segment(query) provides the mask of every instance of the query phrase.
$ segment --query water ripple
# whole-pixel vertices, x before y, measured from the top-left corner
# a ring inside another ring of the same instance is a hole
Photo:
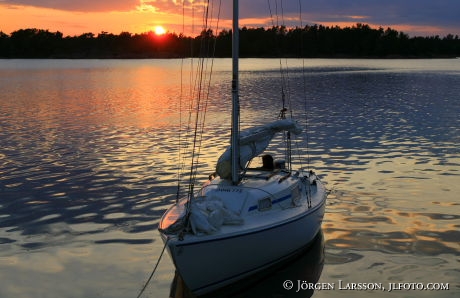
[[[179,160],[178,133],[188,134],[186,127],[180,127],[178,107],[189,104],[180,100],[179,72],[182,64],[177,60],[114,61],[33,61],[17,69],[5,68],[0,60],[0,239],[1,285],[33,285],[18,292],[51,297],[70,297],[68,288],[59,290],[36,286],[35,281],[45,284],[73,284],[76,275],[82,278],[75,296],[125,297],[132,293],[149,270],[162,245],[155,228],[164,210],[176,197]],[[326,251],[326,269],[321,278],[326,282],[336,282],[338,278],[356,279],[361,271],[380,282],[386,280],[411,281],[404,277],[412,274],[421,281],[441,275],[444,283],[458,281],[459,273],[457,268],[460,209],[458,202],[460,167],[460,100],[459,69],[453,71],[458,59],[450,62],[429,60],[412,61],[336,60],[311,60],[304,72],[298,59],[290,76],[290,103],[303,107],[292,112],[308,129],[308,141],[299,137],[294,142],[301,158],[295,157],[294,162],[310,167],[319,173],[331,191],[323,227]],[[281,107],[281,93],[273,92],[271,87],[279,85],[279,61],[249,59],[243,63],[241,88],[242,128],[263,123],[277,116]],[[229,125],[228,60],[217,60],[212,92],[209,97],[207,124],[203,137],[198,179],[205,179],[214,169],[215,162],[228,143],[230,131]],[[159,271],[163,280],[153,287],[163,293],[169,287],[172,264],[167,263]],[[113,275],[125,282],[122,290],[115,290]],[[275,147],[269,149],[274,155],[283,156],[283,149]],[[309,113],[307,119],[302,115],[305,107]],[[6,297],[17,290],[8,288]],[[192,144],[190,138],[182,144]]]

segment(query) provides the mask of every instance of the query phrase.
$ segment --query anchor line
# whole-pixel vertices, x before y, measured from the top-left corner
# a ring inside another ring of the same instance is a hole
[[[140,298],[144,292],[148,285],[152,279],[158,267],[163,255],[169,241],[169,238],[166,239],[164,246],[156,263],[149,277],[141,290],[137,296],[137,298]]]

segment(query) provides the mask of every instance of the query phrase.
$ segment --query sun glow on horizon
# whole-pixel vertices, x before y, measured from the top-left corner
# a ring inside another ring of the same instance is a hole
[[[162,35],[166,33],[166,29],[162,26],[160,25],[158,25],[154,27],[154,31],[156,35]]]

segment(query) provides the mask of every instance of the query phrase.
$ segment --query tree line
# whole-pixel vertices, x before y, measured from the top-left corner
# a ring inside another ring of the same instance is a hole
[[[460,40],[458,35],[419,37],[410,37],[406,34],[390,28],[372,28],[368,25],[359,23],[351,27],[308,25],[302,28],[289,28],[282,26],[276,26],[269,28],[250,28],[244,27],[240,29],[240,57],[295,57],[318,58],[415,58],[460,57]],[[65,36],[60,32],[51,32],[47,30],[33,28],[14,31],[9,35],[0,31],[0,58],[171,58],[204,56],[231,57],[231,30],[224,30],[216,34],[211,30],[203,30],[199,36],[193,37],[172,33],[157,35],[152,32],[137,34],[122,32],[118,35],[106,32],[102,32],[96,35],[92,33],[85,33],[78,36]]]

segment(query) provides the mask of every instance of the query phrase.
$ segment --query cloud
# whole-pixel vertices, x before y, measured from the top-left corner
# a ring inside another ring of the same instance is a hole
[[[49,8],[66,11],[91,12],[96,12],[117,11],[124,12],[136,10],[151,10],[160,11],[165,13],[169,12],[177,14],[182,12],[183,5],[188,10],[192,5],[199,6],[198,1],[188,0],[0,0],[0,4],[4,5],[21,6],[29,6],[41,8]]]
[[[358,23],[368,24],[374,26],[391,27],[409,33],[407,29],[418,34],[428,33],[443,34],[449,33],[460,34],[460,19],[458,15],[460,4],[460,0],[299,0],[246,0],[240,2],[240,26],[257,27],[264,27],[279,24],[284,24],[290,26],[300,25],[299,1],[302,6],[302,25],[313,24],[348,26]],[[164,24],[177,27],[182,21],[181,12],[185,12],[185,21],[190,22],[192,14],[195,21],[199,22],[204,12],[202,1],[194,0],[0,0],[0,6],[9,8],[26,7],[51,8],[59,11],[97,13],[113,11],[124,12],[135,12],[137,16],[149,15],[151,22],[161,22]],[[220,28],[229,27],[229,21],[232,17],[232,0],[213,0],[208,14],[214,18],[220,16]],[[143,18],[143,22],[150,22],[149,20]],[[121,23],[129,20],[121,19]],[[223,7],[218,7],[220,2]],[[168,23],[163,22],[167,19]]]
[[[67,11],[92,12],[117,11],[127,11],[134,10],[141,4],[141,0],[1,0],[0,4],[7,5],[18,5],[57,9]]]
[[[407,25],[460,27],[460,19],[458,15],[460,8],[460,1],[455,0],[348,0],[301,0],[303,22],[308,23],[331,23],[358,22],[378,25],[407,24]],[[0,0],[1,5],[22,5],[70,11],[91,12],[117,11],[150,10],[165,14],[171,14],[180,15],[184,9],[186,15],[191,15],[191,8],[194,4],[196,14],[201,14],[199,1],[187,0]],[[282,15],[285,19],[299,19],[299,1],[287,0],[249,0],[240,2],[240,14],[243,19],[260,19],[265,20],[270,16],[270,12],[278,18]],[[210,1],[214,4],[212,13],[216,16],[218,12],[217,5],[221,2],[220,15],[222,19],[231,19],[231,1],[227,0],[222,1]],[[271,24],[259,24],[262,26]]]
[[[302,0],[302,13],[304,21],[310,23],[330,23],[357,22],[387,25],[396,24],[408,24],[424,26],[441,26],[460,27],[460,19],[457,14],[460,10],[460,1],[456,0],[384,0],[351,0],[347,1],[339,0]],[[281,5],[279,0],[253,0],[244,2],[242,9],[247,16],[253,18],[262,17],[263,13],[266,16],[267,11],[263,9],[269,1],[273,14],[277,11],[280,16],[282,12],[285,16],[298,17],[299,13],[299,1],[283,1]]]
[[[447,28],[456,31],[451,33],[459,33],[460,21],[458,14],[460,10],[460,1],[455,0],[354,0],[301,0],[302,24],[326,24],[363,23],[384,27],[389,26],[430,28]],[[252,26],[269,26],[273,24],[282,23],[289,25],[300,24],[299,16],[300,12],[299,1],[287,0],[251,0],[249,1],[240,1],[240,16],[242,20],[241,25]],[[145,0],[144,2],[156,7],[158,12],[178,14],[182,12],[182,0]],[[231,19],[232,8],[231,0],[215,1],[212,14],[216,17],[218,9],[217,5],[221,1],[220,17],[227,20]],[[185,14],[190,14],[191,1],[185,1]],[[274,15],[271,20],[269,14]]]

